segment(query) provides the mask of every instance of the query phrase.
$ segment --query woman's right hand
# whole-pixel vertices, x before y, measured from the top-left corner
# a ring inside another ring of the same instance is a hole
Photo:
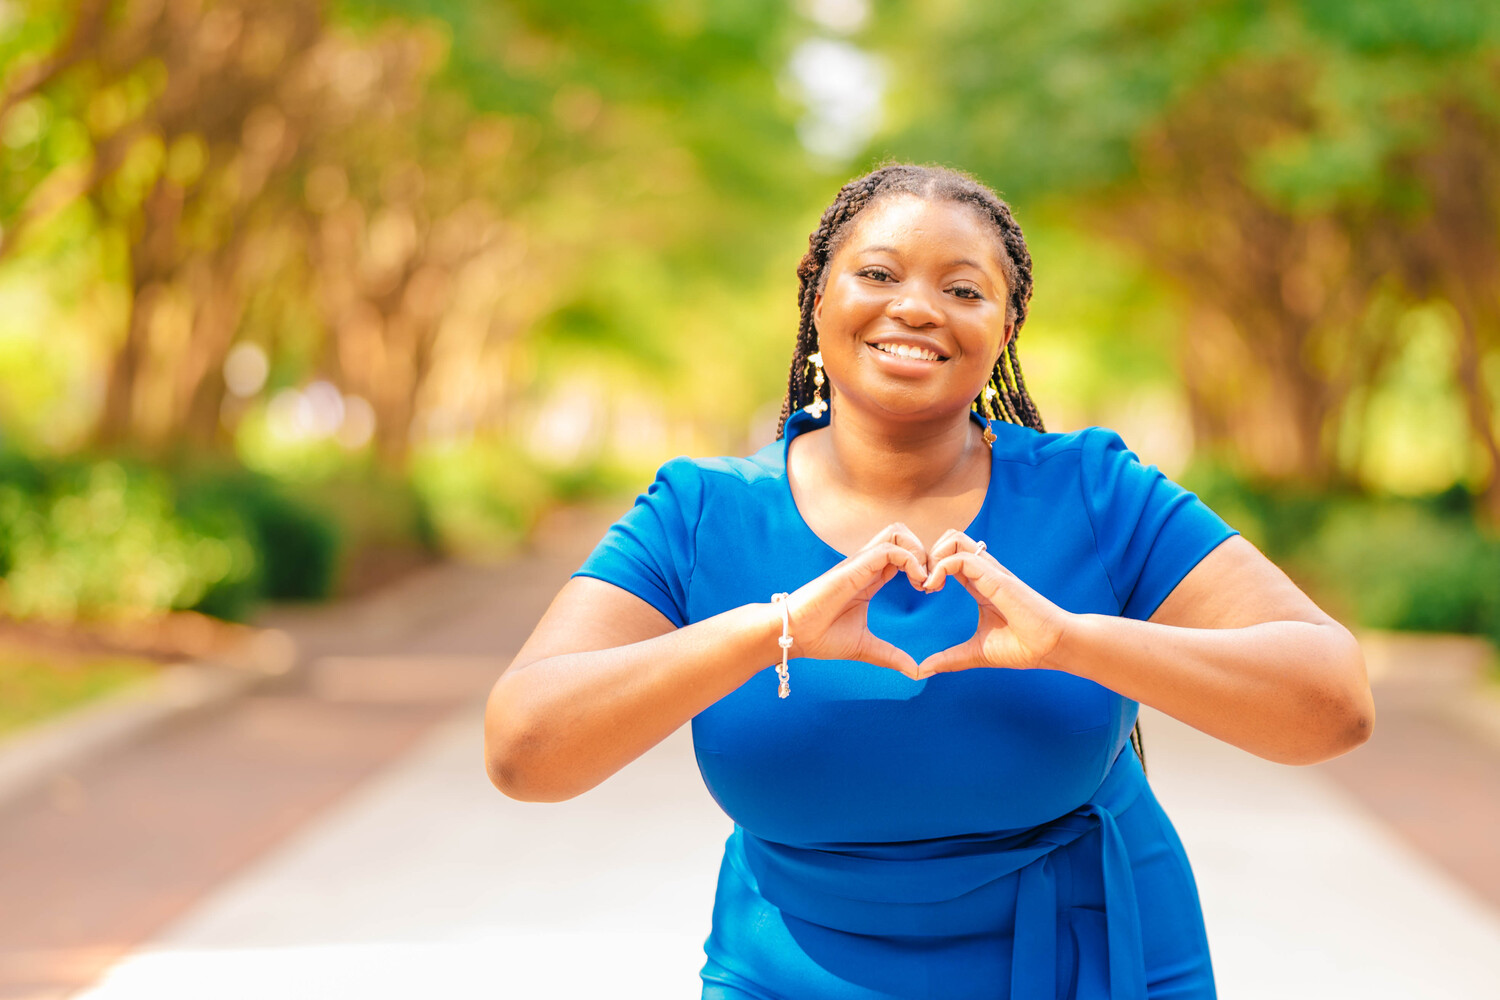
[[[857,660],[892,669],[915,678],[919,667],[908,653],[869,632],[867,616],[869,602],[873,595],[900,572],[905,572],[915,588],[922,589],[928,573],[925,547],[906,525],[896,522],[881,530],[857,552],[792,593],[787,599],[793,645],[789,654],[794,657]]]

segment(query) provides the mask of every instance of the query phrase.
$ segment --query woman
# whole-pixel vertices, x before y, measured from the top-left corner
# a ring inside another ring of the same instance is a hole
[[[1137,460],[1111,431],[1047,434],[1024,385],[1014,343],[1031,295],[1031,258],[1009,208],[978,181],[945,169],[894,165],[847,184],[825,214],[800,267],[802,318],[778,440],[748,459],[673,460],[560,593],[491,696],[486,719],[486,760],[493,783],[512,798],[564,800],[594,786],[690,720],[701,774],[735,825],[724,854],[703,975],[705,998],[1204,998],[1215,994],[1198,899],[1184,853],[1127,741],[1141,702],[1269,760],[1307,764],[1343,753],[1368,737],[1374,713],[1358,644],[1264,557],[1187,492]]]

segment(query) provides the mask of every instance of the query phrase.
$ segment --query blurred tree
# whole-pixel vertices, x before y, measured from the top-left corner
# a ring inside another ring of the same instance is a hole
[[[1200,445],[1232,447],[1259,475],[1317,483],[1346,478],[1358,465],[1358,448],[1339,446],[1346,435],[1357,441],[1371,386],[1400,353],[1393,301],[1437,296],[1452,302],[1460,317],[1456,379],[1466,397],[1488,508],[1500,518],[1500,455],[1495,445],[1493,369],[1500,354],[1500,197],[1494,153],[1500,117],[1500,10],[1456,0],[1417,5],[1394,0],[1271,3],[1106,0],[1066,14],[1037,0],[996,5],[949,0],[920,8],[885,4],[880,40],[900,78],[891,150],[969,165],[1020,200],[1065,199],[1074,222],[1137,249],[1145,264],[1178,285],[1190,307],[1179,356]]]
[[[705,275],[766,268],[766,245],[807,181],[793,127],[796,103],[776,90],[794,16],[754,5],[590,4],[560,14],[542,3],[244,0],[40,0],[0,24],[0,130],[14,155],[0,164],[0,260],[68,253],[87,258],[88,281],[124,287],[120,327],[97,330],[106,370],[93,440],[110,447],[224,446],[221,415],[247,411],[226,393],[223,362],[238,341],[255,341],[271,356],[270,390],[320,374],[371,406],[378,454],[399,468],[413,440],[504,425],[537,372],[518,342],[535,330],[579,336],[610,365],[700,391],[691,356],[705,294],[658,295],[664,282],[703,288]]]
[[[314,126],[310,119],[315,102],[298,102],[306,61],[322,36],[316,8],[301,4],[179,3],[93,3],[33,11],[37,18],[67,25],[57,49],[37,52],[11,76],[1,105],[12,107],[27,99],[46,107],[49,156],[36,163],[41,176],[2,212],[9,216],[0,256],[15,252],[51,218],[79,213],[119,250],[130,306],[122,338],[110,349],[97,440],[156,448],[181,435],[211,438],[218,426],[219,371],[242,320],[248,287],[284,246],[278,245],[279,189]]]

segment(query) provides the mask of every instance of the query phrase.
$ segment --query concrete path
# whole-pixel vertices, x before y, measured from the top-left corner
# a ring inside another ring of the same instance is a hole
[[[700,786],[685,729],[600,788],[566,804],[518,804],[490,791],[481,770],[478,704],[457,713],[418,748],[319,822],[226,886],[158,939],[114,968],[87,1000],[188,1000],[215,998],[561,998],[694,996],[722,839],[730,826]],[[1197,870],[1224,1000],[1363,998],[1367,1000],[1492,1000],[1500,978],[1500,919],[1473,895],[1387,833],[1322,773],[1267,764],[1166,719],[1148,718],[1154,784],[1184,838]]]

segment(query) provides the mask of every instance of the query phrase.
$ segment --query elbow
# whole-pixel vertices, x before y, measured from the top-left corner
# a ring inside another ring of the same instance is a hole
[[[496,745],[487,725],[484,752],[486,774],[493,786],[507,797],[520,801],[531,801],[524,793],[524,769],[518,767],[514,756],[504,748]]]
[[[520,802],[543,802],[560,801],[567,796],[550,796],[532,786],[534,782],[528,782],[525,769],[517,766],[510,759],[492,754],[487,746],[486,751],[486,772],[493,786],[507,797]]]
[[[545,742],[515,703],[504,698],[501,682],[497,682],[491,693],[485,712],[484,755],[486,773],[492,785],[508,798],[524,802],[558,802],[573,798],[583,790],[564,789],[548,779],[545,764],[549,756]]]
[[[547,781],[532,761],[537,757],[525,749],[524,742],[494,737],[487,726],[484,752],[486,773],[493,786],[508,798],[523,802],[559,802],[575,797],[578,791],[562,789]]]
[[[1301,766],[1318,764],[1343,755],[1357,748],[1368,740],[1373,730],[1374,718],[1373,704],[1367,704],[1362,708],[1351,705],[1345,710],[1325,714],[1317,726],[1311,728],[1314,738],[1302,740],[1285,752],[1270,758],[1280,763]]]
[[[1323,762],[1350,752],[1368,741],[1373,732],[1375,709],[1367,688],[1362,698],[1355,697],[1348,700],[1327,727],[1327,739],[1321,751],[1305,762],[1311,764]]]
[[[1329,671],[1329,683],[1313,698],[1312,723],[1305,731],[1318,736],[1302,747],[1296,758],[1285,762],[1304,765],[1320,763],[1348,753],[1368,741],[1373,732],[1376,712],[1372,693],[1368,681],[1364,658],[1356,640],[1347,630],[1337,626],[1340,637],[1335,654],[1329,661],[1336,666]]]

